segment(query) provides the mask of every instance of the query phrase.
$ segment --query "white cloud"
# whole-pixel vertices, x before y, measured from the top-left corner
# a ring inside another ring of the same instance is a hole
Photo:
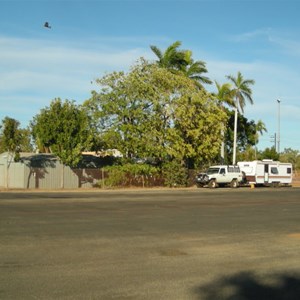
[[[51,100],[57,97],[64,99],[73,99],[81,103],[90,97],[91,90],[96,88],[91,82],[109,72],[121,70],[126,70],[141,56],[149,56],[150,50],[146,50],[138,47],[132,47],[128,46],[122,47],[108,44],[107,42],[105,48],[97,44],[97,40],[91,41],[87,41],[86,45],[81,39],[80,45],[76,45],[76,41],[66,42],[12,38],[0,36],[0,55],[1,59],[0,66],[0,102],[1,106],[0,115],[0,119],[7,115],[17,118],[25,127],[29,120],[43,108],[49,105]],[[112,39],[112,44],[120,42],[119,38]],[[94,44],[89,46],[89,42]]]
[[[125,50],[111,48],[104,51],[89,48],[83,49],[73,48],[68,44],[56,46],[56,42],[43,41],[37,40],[13,39],[1,37],[0,40],[0,53],[1,59],[0,78],[1,82],[0,91],[3,94],[29,90],[42,92],[51,90],[56,95],[59,91],[63,89],[75,91],[82,93],[88,83],[96,77],[101,77],[105,72],[109,72],[113,70],[123,70],[129,67],[139,57],[146,53],[141,49],[137,48]]]
[[[289,55],[296,56],[300,57],[300,49],[299,32],[289,32],[277,31],[271,28],[263,28],[257,29],[252,31],[230,36],[228,38],[229,41],[237,43],[244,42],[250,42],[257,43],[263,41],[267,42],[271,48],[272,47],[277,46],[277,49],[282,51]],[[269,48],[268,51],[270,52],[275,49]]]
[[[270,40],[271,36],[272,30],[271,28],[263,28],[259,29],[247,32],[240,34],[233,35],[229,36],[229,40],[233,42],[243,42],[261,38],[261,37],[267,40]]]
[[[269,41],[275,44],[285,51],[288,55],[290,55],[298,57],[300,56],[300,44],[299,40],[291,38],[283,37],[271,37]]]

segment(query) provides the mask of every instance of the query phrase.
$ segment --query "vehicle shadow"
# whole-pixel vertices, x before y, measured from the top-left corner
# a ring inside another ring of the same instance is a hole
[[[206,285],[197,287],[195,290],[196,295],[198,295],[198,299],[205,300],[214,300],[218,299],[227,300],[296,300],[300,299],[300,274],[278,274],[264,277],[258,276],[251,272],[241,272],[229,277],[219,279]]]

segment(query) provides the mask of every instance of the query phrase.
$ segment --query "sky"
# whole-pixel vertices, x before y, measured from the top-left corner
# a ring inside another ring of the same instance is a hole
[[[74,100],[79,105],[91,97],[91,90],[99,91],[100,87],[95,84],[96,79],[114,71],[128,71],[141,56],[153,62],[156,58],[149,45],[155,45],[163,51],[175,41],[182,41],[182,49],[192,50],[194,60],[205,61],[209,78],[221,84],[228,82],[227,75],[236,76],[239,70],[245,79],[252,79],[256,81],[252,88],[254,105],[247,103],[244,112],[245,117],[256,122],[261,119],[266,125],[268,132],[263,134],[258,145],[259,150],[274,146],[274,135],[281,138],[276,146],[281,151],[287,148],[300,151],[300,20],[299,16],[300,0],[118,0],[35,0],[0,0],[0,122],[7,116],[18,120],[23,128],[27,127],[32,119],[55,98]],[[205,87],[210,91],[215,92],[217,88],[213,85]],[[49,22],[51,29],[44,27],[44,22]]]

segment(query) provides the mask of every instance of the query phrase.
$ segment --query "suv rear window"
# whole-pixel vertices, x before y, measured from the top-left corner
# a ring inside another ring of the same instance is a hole
[[[229,166],[228,168],[228,172],[235,172],[239,173],[240,171],[240,170],[239,166]]]

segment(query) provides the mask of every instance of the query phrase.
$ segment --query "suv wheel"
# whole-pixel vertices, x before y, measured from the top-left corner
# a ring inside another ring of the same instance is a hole
[[[209,185],[208,183],[209,188],[216,188],[217,186],[217,184],[215,180],[213,178],[211,181],[210,179]]]
[[[238,186],[238,181],[235,179],[233,179],[230,185],[232,188],[237,188]]]

